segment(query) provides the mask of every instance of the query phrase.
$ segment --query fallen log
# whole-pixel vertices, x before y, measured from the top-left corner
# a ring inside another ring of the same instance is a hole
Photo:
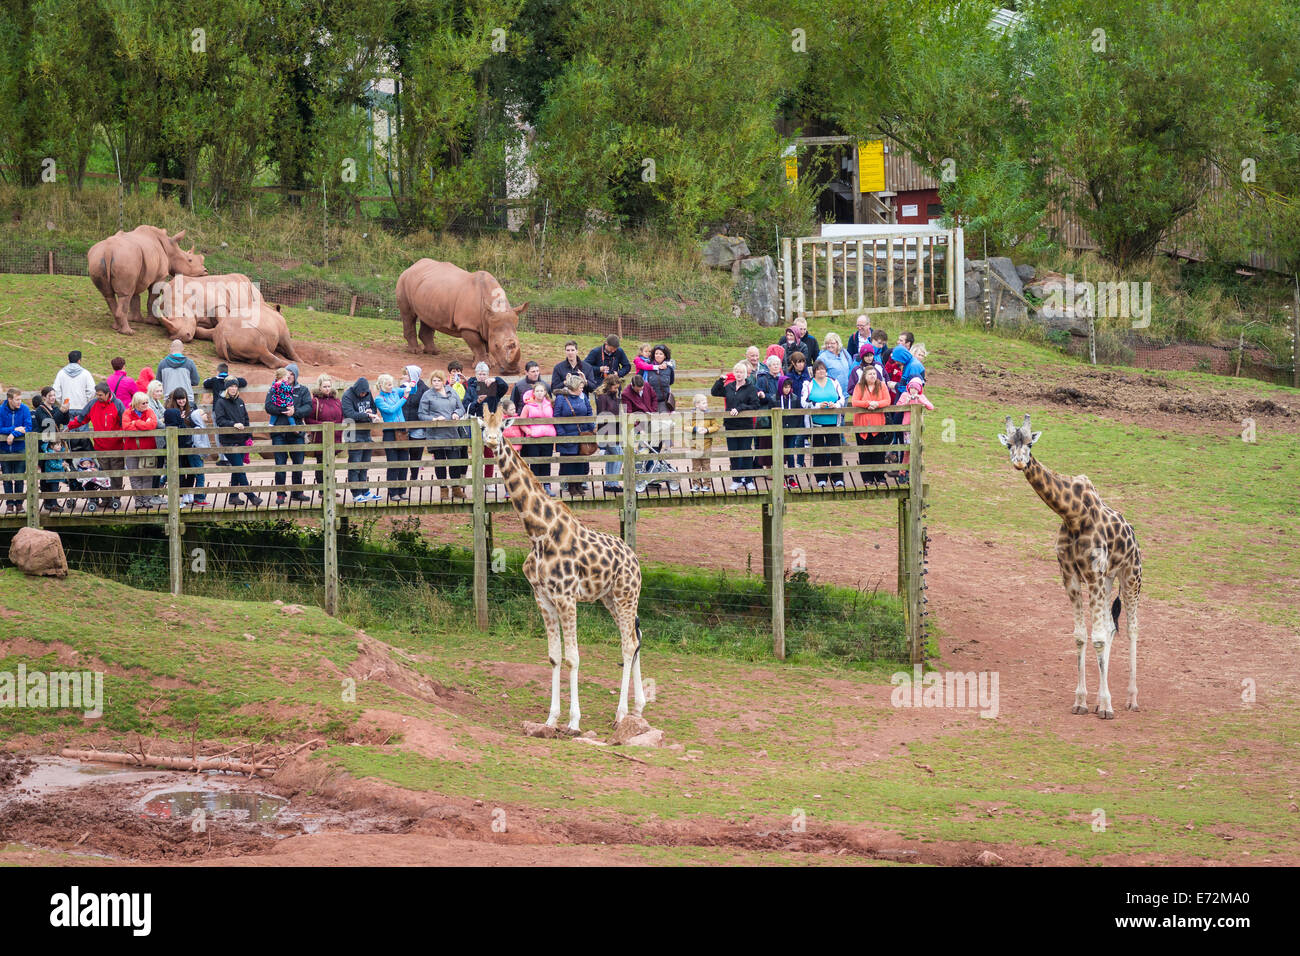
[[[70,749],[63,749],[60,756],[87,761],[97,761],[134,766],[197,772],[207,770],[216,770],[262,776],[271,776],[277,768],[269,764],[211,758],[148,756],[143,757],[136,753]]]

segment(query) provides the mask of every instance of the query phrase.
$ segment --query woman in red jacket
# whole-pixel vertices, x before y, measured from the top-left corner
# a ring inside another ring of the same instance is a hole
[[[138,392],[133,395],[131,403],[122,416],[122,429],[136,433],[156,430],[159,426],[156,414],[151,407],[146,393]],[[123,439],[124,465],[126,470],[147,469],[154,467],[155,456],[142,453],[156,449],[155,438],[145,436],[137,437],[133,435]],[[136,492],[135,501],[137,509],[158,507],[167,503],[163,496],[139,494],[140,492],[153,489],[153,476],[131,475],[130,479],[131,489]]]
[[[305,424],[317,425],[329,422],[341,424],[343,420],[341,400],[335,393],[331,376],[323,374],[318,377],[317,385],[312,397],[312,409],[310,415],[305,418]],[[308,443],[320,444],[323,440],[323,432],[317,431],[308,435]],[[324,461],[324,450],[318,450],[313,453],[318,466]],[[322,470],[318,469],[314,474],[317,485],[323,484]],[[336,452],[340,437],[336,428]],[[332,460],[329,465],[335,465]]]

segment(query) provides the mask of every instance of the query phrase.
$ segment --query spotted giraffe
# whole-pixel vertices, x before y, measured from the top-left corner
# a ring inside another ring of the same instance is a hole
[[[526,463],[508,441],[502,441],[503,420],[499,411],[486,414],[483,427],[484,444],[493,450],[498,469],[531,542],[531,550],[523,565],[547,630],[549,658],[552,668],[552,701],[546,725],[555,727],[560,713],[561,645],[570,668],[571,700],[569,730],[579,731],[580,713],[578,695],[579,657],[576,634],[576,602],[603,601],[620,628],[623,662],[621,689],[615,723],[627,716],[629,680],[633,683],[636,715],[640,716],[646,703],[640,672],[638,603],[642,578],[637,555],[625,542],[615,536],[585,528],[565,504],[548,496]]]
[[[1074,608],[1075,624],[1074,633],[1078,655],[1078,680],[1072,714],[1087,714],[1086,653],[1088,618],[1091,613],[1091,639],[1100,669],[1096,714],[1106,720],[1114,717],[1108,683],[1108,667],[1112,641],[1118,632],[1120,607],[1127,606],[1130,670],[1126,709],[1138,712],[1137,668],[1138,606],[1142,575],[1141,558],[1133,529],[1120,513],[1105,505],[1087,476],[1061,477],[1039,463],[1029,451],[1043,433],[1030,431],[1030,417],[1027,413],[1020,429],[1013,428],[1011,416],[1006,417],[1006,434],[999,434],[1000,443],[1009,448],[1012,466],[1023,473],[1038,496],[1064,520],[1057,538],[1057,554],[1063,582]],[[1112,604],[1109,596],[1116,583],[1119,591]]]

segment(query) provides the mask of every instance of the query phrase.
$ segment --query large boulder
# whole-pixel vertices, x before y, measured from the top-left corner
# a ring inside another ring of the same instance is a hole
[[[987,266],[999,277],[1005,281],[1005,287],[1010,289],[1019,295],[1023,295],[1023,282],[1010,258],[1006,257],[989,257]],[[998,284],[997,279],[991,279],[991,287],[995,290]]]
[[[1036,272],[1035,267],[1029,264],[1022,264],[1015,267],[1017,274],[1022,281],[1026,283],[1034,279]]]
[[[704,245],[702,255],[705,264],[715,268],[730,268],[735,260],[748,257],[750,253],[746,240],[742,237],[732,237],[719,234],[714,236]]]
[[[775,327],[781,321],[778,305],[778,280],[776,268],[771,255],[740,260],[738,292],[742,311],[756,320],[762,327]]]
[[[17,532],[12,540],[9,551],[9,561],[25,573],[30,575],[66,578],[69,569],[59,534],[30,527],[24,527]]]

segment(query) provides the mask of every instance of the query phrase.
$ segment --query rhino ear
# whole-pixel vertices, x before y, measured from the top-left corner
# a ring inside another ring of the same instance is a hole
[[[514,310],[517,317],[521,317],[527,309],[529,305],[528,301],[524,303],[518,307]]]
[[[178,241],[185,236],[187,230],[183,230],[169,237],[174,243]]]

